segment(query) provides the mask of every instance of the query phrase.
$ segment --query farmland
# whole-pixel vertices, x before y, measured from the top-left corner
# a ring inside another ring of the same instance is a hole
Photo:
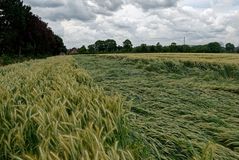
[[[79,66],[86,69],[93,77],[94,81],[108,91],[109,94],[117,92],[121,94],[131,105],[130,126],[137,134],[148,150],[144,154],[148,154],[149,159],[223,159],[239,159],[239,110],[239,86],[238,55],[216,54],[209,55],[205,54],[127,54],[115,55],[80,56],[76,56]]]
[[[144,54],[140,53],[135,53],[137,54],[120,54],[114,55],[116,54],[111,54],[110,57],[118,57],[130,59],[138,59],[157,60],[171,60],[182,61],[201,62],[218,63],[225,64],[239,64],[239,55],[237,54],[218,54],[216,53],[212,54],[206,53],[208,54],[192,53],[163,53],[165,54],[149,53]],[[106,57],[108,56],[109,58],[109,55],[106,55]]]
[[[1,67],[0,74],[0,159],[22,159],[26,160],[39,159],[85,159],[101,159],[105,160],[118,159],[150,159],[183,160],[187,159],[202,160],[214,159],[219,160],[239,160],[239,154],[239,56],[234,54],[112,54],[110,55],[83,55],[51,57],[44,60],[37,60]]]
[[[106,95],[102,89],[94,84],[91,77],[85,70],[75,67],[74,59],[71,57],[53,57],[45,60],[31,61],[20,64],[11,65],[0,68],[0,155],[0,159],[38,160],[53,160],[62,159],[67,160],[72,159],[82,159],[86,160],[97,159],[133,159],[130,148],[127,142],[127,132],[125,124],[125,114],[126,110],[123,109],[124,102],[119,95]]]
[[[105,1],[95,0],[62,1],[52,0],[47,1],[27,0],[0,0],[0,160],[239,160],[239,45],[238,40],[239,26],[239,0],[217,1],[167,0],[109,0]]]

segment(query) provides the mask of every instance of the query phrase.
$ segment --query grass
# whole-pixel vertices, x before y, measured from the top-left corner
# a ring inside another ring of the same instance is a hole
[[[239,139],[238,135],[239,123],[239,78],[238,55],[216,54],[205,55],[201,54],[123,54],[121,55],[80,55],[75,57],[78,62],[79,67],[85,68],[92,76],[95,82],[106,90],[109,95],[117,92],[123,95],[132,106],[129,119],[130,130],[133,130],[137,136],[139,141],[145,145],[147,149],[142,151],[140,154],[147,154],[148,159],[185,160],[185,159],[204,160],[216,159],[217,160],[235,160],[239,159]]]
[[[69,57],[55,57],[45,60],[31,61],[20,64],[11,65],[0,68],[0,159],[37,160],[54,160],[61,159],[70,160],[82,159],[86,160],[99,159],[105,160],[118,159],[125,159],[127,160],[134,159],[133,153],[137,151],[130,146],[129,132],[126,125],[126,114],[127,108],[124,101],[120,96],[115,94],[110,96],[106,94],[104,90],[95,84],[90,76],[85,70],[76,67],[74,59]]]

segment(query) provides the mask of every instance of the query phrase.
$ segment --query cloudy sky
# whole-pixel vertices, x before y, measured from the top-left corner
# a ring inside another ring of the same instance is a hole
[[[68,48],[91,44],[100,39],[115,39],[119,45],[126,39],[130,39],[134,45],[138,45],[142,43],[153,44],[159,42],[164,45],[174,42],[178,44],[183,44],[183,37],[186,37],[186,44],[203,44],[213,41],[217,41],[222,43],[231,42],[239,46],[239,0],[22,0],[32,7],[32,12],[40,16],[44,21],[48,23],[55,33],[62,37],[65,43]]]

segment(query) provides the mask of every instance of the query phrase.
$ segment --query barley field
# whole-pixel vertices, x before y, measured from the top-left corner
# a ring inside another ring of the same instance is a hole
[[[84,68],[89,71],[96,83],[103,87],[109,94],[117,92],[124,96],[131,106],[129,121],[130,129],[134,131],[138,138],[138,140],[146,146],[146,150],[144,150],[139,154],[147,155],[148,159],[181,160],[239,160],[239,76],[238,55],[220,54],[125,54],[113,55],[105,55],[85,56],[83,55],[75,56],[79,66]]]
[[[133,148],[128,145],[127,138],[128,131],[125,125],[125,112],[123,99],[118,95],[107,95],[102,88],[94,84],[92,78],[85,70],[76,67],[73,57],[53,57],[45,60],[31,61],[20,64],[15,64],[0,68],[0,150],[0,160],[8,159],[27,160],[78,160],[83,160],[102,159],[106,160],[119,159],[134,159],[132,154]]]
[[[82,55],[53,57],[43,60],[37,60],[6,66],[0,68],[0,159],[37,160],[122,160],[131,160],[135,159],[152,160],[156,159],[169,160],[239,160],[239,70],[238,55],[220,54],[124,54],[113,55]]]
[[[155,53],[136,53],[134,54],[116,54],[100,55],[102,56],[118,58],[137,59],[156,60],[171,60],[182,61],[201,62],[207,62],[216,64],[220,63],[225,64],[239,64],[239,54],[224,54],[210,53],[204,54],[206,53],[165,53],[161,54]]]

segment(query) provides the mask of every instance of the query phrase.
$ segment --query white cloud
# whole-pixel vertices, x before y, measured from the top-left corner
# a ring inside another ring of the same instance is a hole
[[[61,36],[68,47],[78,47],[84,44],[89,45],[99,39],[106,39],[111,38],[116,40],[120,44],[127,38],[131,39],[136,46],[142,43],[155,44],[160,41],[163,44],[169,44],[174,41],[183,44],[183,37],[186,36],[187,44],[207,43],[211,41],[227,42],[231,42],[237,45],[239,42],[239,0],[201,0],[196,2],[193,0],[138,0],[107,0],[103,1],[97,0],[51,0],[47,1],[25,0],[24,2],[31,5],[34,12],[43,18],[55,32]]]

